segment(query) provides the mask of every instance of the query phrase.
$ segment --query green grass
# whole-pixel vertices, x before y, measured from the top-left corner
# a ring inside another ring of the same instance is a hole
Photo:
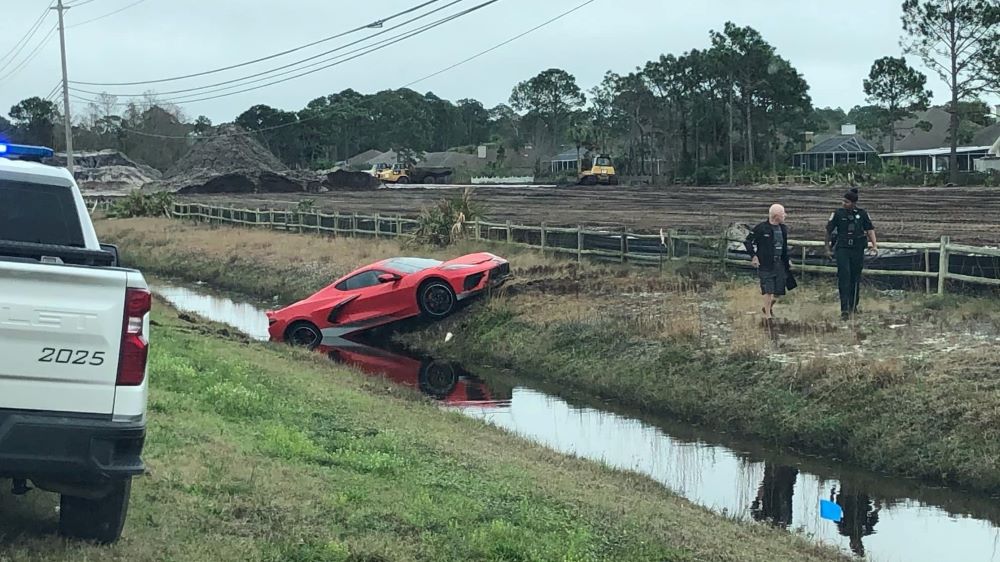
[[[145,456],[150,472],[136,481],[123,541],[113,547],[101,548],[54,538],[56,496],[39,492],[17,499],[0,492],[0,561],[120,560],[309,562],[346,561],[703,561],[840,560],[836,554],[789,534],[760,525],[732,522],[682,500],[650,480],[552,453],[461,415],[443,411],[417,394],[340,368],[315,355],[280,347],[225,340],[213,326],[180,321],[175,312],[156,302],[150,372],[149,431]]]

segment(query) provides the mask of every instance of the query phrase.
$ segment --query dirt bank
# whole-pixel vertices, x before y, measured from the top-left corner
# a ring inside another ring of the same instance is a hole
[[[835,290],[830,280],[806,280],[801,289],[775,309],[781,320],[770,330],[754,315],[757,299],[752,281],[720,279],[700,269],[662,275],[644,270],[590,266],[581,268],[530,253],[493,249],[511,258],[519,278],[502,297],[415,336],[424,347],[468,361],[503,366],[603,398],[813,452],[850,460],[866,468],[990,490],[1000,490],[1000,355],[994,351],[1000,329],[1000,308],[994,300],[952,298],[941,300],[904,293],[866,293],[862,320],[847,324],[836,322]],[[353,267],[395,254],[415,252],[387,242],[378,243],[219,228],[193,227],[161,220],[99,222],[102,237],[121,246],[126,260],[153,273],[173,275],[284,302],[303,297]],[[442,347],[444,329],[457,334],[452,344]],[[468,251],[462,247],[430,253],[440,256]]]

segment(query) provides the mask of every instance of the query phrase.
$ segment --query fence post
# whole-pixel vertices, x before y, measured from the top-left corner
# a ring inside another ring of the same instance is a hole
[[[403,238],[403,221],[401,216],[397,214],[396,221],[396,234],[397,238]]]
[[[481,228],[480,219],[477,217],[475,220],[475,238],[477,241],[482,239],[481,234]]]
[[[806,270],[805,270],[807,255],[807,247],[803,245],[802,251],[802,255],[800,265],[800,275],[803,280],[806,276]]]
[[[584,236],[582,226],[578,224],[577,231],[577,259],[578,263],[582,263],[583,256]]]
[[[930,250],[925,248],[924,257],[924,267],[925,273],[930,273]],[[925,290],[928,295],[931,293],[931,281],[929,276],[925,278]]]
[[[276,226],[275,221],[276,221],[274,209],[269,209],[269,228],[272,230],[276,230]]]
[[[322,236],[323,231],[322,228],[322,215],[318,210],[315,217],[316,219],[316,231],[318,236]]]
[[[380,235],[380,215],[376,212],[374,215],[374,235],[376,240],[378,240]]]
[[[620,259],[621,263],[623,264],[627,262],[628,245],[628,231],[627,226],[623,226],[622,233],[620,241],[620,250],[621,254]]]
[[[512,244],[513,240],[513,231],[512,224],[511,220],[506,220],[506,234],[507,244]]]
[[[677,229],[669,229],[668,232],[669,239],[668,254],[668,259],[672,261],[676,258],[676,241]]]
[[[351,230],[351,236],[356,237],[358,233],[358,214],[356,211],[352,213]]]
[[[948,247],[950,243],[950,236],[942,236],[941,241],[939,259],[938,292],[938,296],[943,296],[946,291],[946,285],[949,267]]]
[[[547,237],[546,230],[546,223],[542,221],[540,229],[540,239],[541,251],[544,255],[546,248]]]
[[[334,237],[337,237],[339,233],[339,228],[340,220],[339,211],[334,210],[334,225],[333,229]]]

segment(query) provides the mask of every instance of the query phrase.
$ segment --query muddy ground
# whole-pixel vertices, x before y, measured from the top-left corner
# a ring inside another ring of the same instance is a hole
[[[553,225],[600,224],[626,224],[638,230],[676,228],[684,232],[717,233],[733,222],[751,223],[762,220],[772,202],[784,203],[789,213],[789,223],[796,238],[822,239],[824,225],[830,214],[840,203],[844,188],[808,187],[590,187],[474,187],[475,199],[487,207],[490,219],[525,224],[547,223]],[[884,241],[936,241],[946,233],[956,242],[978,245],[1000,244],[1000,190],[988,188],[879,188],[862,188],[861,205],[869,211]],[[353,212],[374,212],[412,216],[450,194],[457,195],[453,189],[431,188],[394,188],[361,193],[224,195],[185,197],[194,202],[237,205],[252,208],[291,206],[303,198],[314,199],[317,206],[326,211]]]

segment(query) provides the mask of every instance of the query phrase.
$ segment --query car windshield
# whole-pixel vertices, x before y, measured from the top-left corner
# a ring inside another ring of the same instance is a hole
[[[596,162],[598,166],[610,166],[611,164],[611,160],[607,158],[597,158]]]
[[[437,260],[420,258],[413,258],[407,257],[405,258],[395,258],[387,260],[381,264],[388,268],[404,274],[412,274],[434,267],[440,266],[443,262]]]

